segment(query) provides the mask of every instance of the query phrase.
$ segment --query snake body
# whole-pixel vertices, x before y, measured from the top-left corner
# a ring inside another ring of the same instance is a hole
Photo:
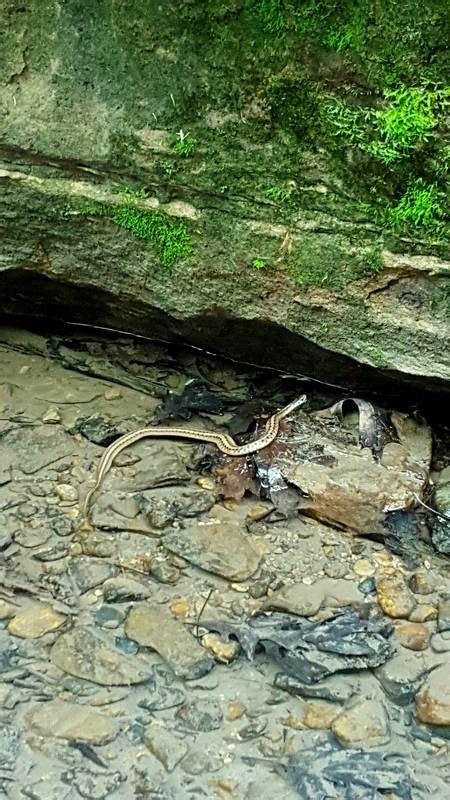
[[[281,420],[305,403],[307,395],[303,395],[274,414],[266,421],[263,435],[257,439],[242,445],[237,445],[229,434],[191,428],[165,427],[164,426],[143,428],[123,435],[106,448],[101,457],[97,468],[95,483],[88,493],[84,503],[84,511],[87,518],[91,503],[93,497],[100,487],[104,478],[110,469],[115,459],[124,449],[142,439],[147,438],[180,438],[215,444],[221,452],[227,455],[236,457],[248,455],[264,449],[274,441],[278,433]]]

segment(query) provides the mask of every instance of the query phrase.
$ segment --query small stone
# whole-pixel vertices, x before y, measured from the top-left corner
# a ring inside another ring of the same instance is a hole
[[[78,678],[106,686],[127,686],[149,680],[153,676],[154,658],[141,654],[136,655],[132,658],[122,653],[112,645],[110,636],[104,632],[87,625],[75,627],[70,631],[61,635],[54,644],[51,651],[51,660],[54,665],[63,671]]]
[[[69,572],[81,592],[85,592],[103,583],[108,579],[116,575],[117,571],[117,567],[108,563],[101,559],[96,559],[92,557],[80,556],[71,559],[69,565]]]
[[[8,626],[9,633],[17,637],[34,639],[59,629],[66,622],[66,617],[58,613],[50,606],[33,604],[17,612],[15,616],[10,622]]]
[[[331,561],[326,563],[324,567],[324,572],[328,577],[338,579],[342,579],[347,574],[348,568],[345,563],[341,563],[337,561]]]
[[[338,608],[350,605],[355,605],[361,602],[357,586],[348,581],[344,580],[326,578],[317,581],[312,586],[305,583],[295,584],[281,588],[265,601],[264,608],[272,608],[307,617],[315,615],[322,607]]]
[[[416,712],[418,720],[424,723],[441,726],[450,726],[450,692],[449,669],[446,664],[432,671],[416,696]]]
[[[358,585],[358,589],[361,593],[365,594],[369,594],[373,593],[376,589],[376,584],[374,576],[370,576],[362,580]]]
[[[188,745],[182,740],[177,739],[161,722],[155,720],[145,728],[143,739],[145,744],[148,749],[164,767],[168,773],[172,772],[179,763],[184,757],[188,751]]]
[[[394,572],[391,576],[383,573],[376,577],[376,589],[378,602],[384,613],[393,618],[408,618],[416,606],[416,602],[402,575],[398,572]]]
[[[212,491],[216,488],[215,482],[210,478],[206,477],[199,477],[196,482],[199,487],[205,490]]]
[[[147,599],[151,594],[150,588],[138,581],[128,578],[118,576],[109,579],[104,582],[102,589],[105,601],[109,603],[120,602],[126,602]]]
[[[409,620],[412,622],[416,622],[421,623],[436,619],[438,615],[437,609],[433,606],[425,604],[420,604],[410,613]]]
[[[383,552],[374,552],[372,555],[373,560],[379,565],[383,567],[387,566],[391,566],[393,563],[393,557],[389,553]]]
[[[257,599],[263,597],[267,594],[268,588],[268,580],[259,580],[253,582],[249,587],[248,592],[251,598]]]
[[[439,603],[438,608],[438,620],[437,627],[440,632],[450,630],[450,598],[446,598]]]
[[[432,572],[425,570],[420,570],[412,575],[409,580],[409,585],[411,589],[415,594],[426,595],[436,591],[437,585],[437,578]]]
[[[118,608],[104,605],[96,612],[95,619],[96,625],[106,628],[113,629],[117,628],[122,623],[125,618],[125,612]]]
[[[396,702],[401,705],[405,705],[412,701],[424,676],[427,672],[427,668],[420,657],[414,652],[403,649],[396,654],[383,665],[375,670],[376,675],[387,695]]]
[[[339,713],[339,709],[332,705],[322,702],[306,702],[303,711],[303,723],[308,728],[316,730],[326,730],[330,728],[333,721]]]
[[[17,609],[12,606],[4,600],[0,599],[0,620],[9,619],[15,615]]]
[[[65,502],[78,502],[78,493],[75,487],[74,487],[69,484],[57,484],[55,489],[56,493],[61,500]]]
[[[225,715],[226,720],[230,721],[234,721],[242,718],[245,713],[246,709],[245,705],[239,702],[233,702],[228,705]]]
[[[374,575],[376,570],[375,566],[367,559],[359,559],[353,563],[352,567],[353,571],[356,574],[361,577],[369,577]]]
[[[239,653],[240,647],[237,642],[229,641],[223,641],[218,635],[209,632],[202,637],[202,644],[205,649],[212,654],[216,661],[223,663],[230,663],[237,655]]]
[[[188,527],[182,530],[175,530],[163,537],[163,545],[171,551],[183,556],[192,563],[200,568],[226,578],[232,581],[243,581],[255,573],[261,560],[261,556],[252,546],[248,537],[237,523],[216,520],[209,524],[199,524],[195,527]]]
[[[151,569],[150,576],[160,583],[173,585],[176,584],[180,576],[180,571],[176,567],[172,566],[165,562],[157,564]]]
[[[56,701],[52,701],[39,705],[26,717],[26,721],[31,730],[40,736],[61,738],[101,745],[112,741],[118,733],[118,725],[114,720],[84,706]]]
[[[175,616],[180,617],[185,617],[189,614],[190,607],[187,601],[181,599],[173,602],[170,606],[170,610]]]
[[[247,513],[247,517],[250,521],[255,522],[259,521],[267,516],[270,511],[270,506],[264,505],[256,505],[251,507]]]
[[[361,747],[365,748],[378,746],[386,744],[390,739],[390,733],[389,722],[385,707],[381,702],[374,700],[363,700],[358,702],[351,708],[338,715],[331,723],[331,729],[340,743],[344,747],[356,748]]]
[[[45,413],[42,417],[42,422],[45,424],[57,424],[61,423],[62,419],[58,409],[54,407],[50,407]]]
[[[192,732],[208,732],[219,729],[223,720],[223,715],[219,705],[215,700],[209,699],[201,699],[192,701],[181,706],[176,712],[175,717],[180,725],[186,730]]]
[[[178,677],[192,680],[203,676],[209,672],[215,663],[211,658],[179,621],[175,619],[166,608],[143,603],[131,609],[125,624],[126,635],[137,642],[140,646],[150,647],[161,655]]]
[[[105,390],[104,394],[104,398],[108,401],[112,401],[116,400],[121,399],[122,395],[122,393],[120,389],[115,387],[110,387]]]
[[[446,631],[435,635],[431,637],[431,646],[434,652],[441,653],[450,651],[450,631]]]
[[[410,650],[419,651],[425,650],[428,646],[430,641],[430,633],[427,627],[423,624],[411,622],[406,622],[396,626],[396,632],[400,640],[402,646]]]

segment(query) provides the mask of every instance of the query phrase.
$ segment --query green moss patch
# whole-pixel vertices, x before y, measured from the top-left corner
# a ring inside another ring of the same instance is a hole
[[[121,191],[124,202],[118,205],[95,202],[81,202],[76,209],[80,214],[105,218],[131,233],[136,237],[149,243],[154,249],[157,254],[162,265],[169,268],[177,261],[187,258],[192,253],[191,237],[187,226],[182,222],[175,222],[166,214],[160,211],[150,211],[140,208],[136,204],[136,200],[146,197],[145,190],[130,190],[126,188]]]

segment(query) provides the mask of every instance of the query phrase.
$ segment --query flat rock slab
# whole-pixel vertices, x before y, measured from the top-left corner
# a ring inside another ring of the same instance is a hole
[[[179,530],[175,530],[163,537],[163,544],[167,549],[179,555],[200,568],[234,581],[242,581],[254,574],[260,563],[261,555],[255,551],[249,541],[249,537],[245,535],[239,525],[214,520],[213,521]]]
[[[104,686],[126,685],[139,683],[149,679],[152,675],[154,660],[144,655],[139,654],[132,657],[127,656],[112,647],[109,637],[101,632],[93,631],[86,627],[77,627],[67,633],[61,635],[53,646],[51,653],[51,662],[60,669],[76,677],[91,681]]]
[[[27,715],[26,720],[28,726],[33,732],[45,737],[55,737],[101,745],[111,741],[119,732],[118,722],[87,707],[63,702],[54,701],[39,705]]]
[[[56,630],[62,626],[66,620],[66,617],[58,613],[50,606],[34,603],[17,613],[10,622],[8,626],[9,633],[17,637],[34,639]]]
[[[305,617],[314,616],[322,607],[339,608],[354,605],[362,602],[363,596],[359,591],[357,585],[342,579],[325,578],[317,581],[314,585],[296,584],[284,587],[276,592],[265,602],[264,607],[288,612]]]
[[[125,630],[128,637],[142,646],[150,647],[160,654],[163,659],[167,662],[177,677],[188,679],[197,679],[203,676],[213,668],[214,661],[197,642],[191,634],[186,631],[182,624],[175,619],[166,608],[143,603],[134,607],[130,612],[126,621]]]
[[[342,525],[361,534],[384,534],[385,515],[389,512],[410,507],[415,501],[415,495],[421,496],[426,485],[430,466],[432,438],[430,428],[400,414],[393,414],[391,418],[398,440],[386,443],[378,461],[374,458],[370,449],[360,447],[357,436],[351,433],[341,425],[299,411],[296,415],[293,443],[295,450],[275,457],[272,461],[272,467],[279,468],[284,478],[301,491],[300,510],[325,522]]]

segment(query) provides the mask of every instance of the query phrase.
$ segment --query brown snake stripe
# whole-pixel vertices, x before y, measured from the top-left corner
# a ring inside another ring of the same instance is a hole
[[[227,455],[237,457],[247,455],[259,451],[271,444],[277,436],[281,420],[305,403],[307,395],[303,395],[274,414],[266,421],[263,435],[257,439],[242,445],[237,445],[233,439],[228,434],[187,428],[169,427],[148,427],[128,433],[120,437],[104,450],[97,467],[95,484],[89,491],[84,502],[84,515],[88,517],[92,499],[112,465],[116,456],[127,447],[144,438],[181,438],[216,444],[219,450]]]

